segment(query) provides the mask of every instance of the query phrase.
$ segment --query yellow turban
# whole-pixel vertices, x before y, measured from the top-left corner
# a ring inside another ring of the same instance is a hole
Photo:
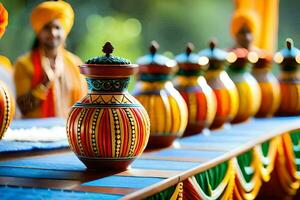
[[[7,11],[1,3],[0,4],[0,38],[2,37],[5,31],[6,27],[8,23],[8,13]]]
[[[74,19],[74,12],[71,6],[67,3],[63,1],[48,1],[40,4],[35,8],[33,10],[31,16],[31,23],[34,30],[37,35],[45,25],[56,19],[60,21],[67,35],[70,31],[73,25]]]
[[[254,36],[255,38],[259,32],[260,22],[260,21],[255,11],[244,9],[239,9],[235,11],[232,17],[231,24],[231,33],[234,38],[236,35],[240,30],[243,26],[246,26]]]

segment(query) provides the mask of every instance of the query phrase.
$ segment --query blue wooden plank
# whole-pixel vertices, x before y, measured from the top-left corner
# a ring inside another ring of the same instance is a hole
[[[86,168],[82,162],[78,160],[74,153],[66,153],[62,154],[54,155],[39,157],[27,158],[15,160],[5,161],[0,162],[0,166],[7,167],[24,167],[28,168],[45,169],[61,170],[70,171],[84,171],[87,169]]]
[[[110,187],[129,188],[143,188],[162,181],[165,179],[161,178],[143,177],[119,176],[114,175],[112,175],[114,176],[111,176],[92,181],[81,184],[84,186],[91,186],[106,187]]]
[[[42,157],[31,158],[27,158],[15,160],[5,161],[0,162],[0,167],[19,167],[23,168],[42,169],[56,170],[71,171],[85,171],[86,168],[78,159],[73,153],[65,153],[63,154],[46,156]],[[145,169],[150,169],[173,170],[186,170],[190,169],[199,165],[201,163],[193,162],[167,161],[153,160],[148,160],[136,159],[131,165],[132,168]]]
[[[156,152],[147,154],[147,156],[160,157],[171,157],[188,158],[211,158],[219,156],[220,156],[225,152],[219,151],[204,151],[194,150],[176,149],[166,149]]]
[[[204,135],[196,135],[180,139],[179,142],[208,142],[223,143],[233,143],[231,142],[242,144],[246,142],[247,141],[249,141],[249,137],[237,137],[239,136],[233,137],[229,137],[228,135],[224,134],[215,134],[213,135],[206,136]],[[223,144],[225,145],[227,144]]]
[[[141,159],[136,159],[131,165],[132,168],[143,169],[165,170],[171,170],[182,171],[190,169],[200,165],[200,163],[192,162],[185,162],[173,161],[157,160],[153,160],[149,159],[145,160]]]
[[[241,142],[237,142],[235,141],[231,143],[226,143],[226,145],[223,144],[225,143],[214,141],[208,141],[210,142],[202,141],[196,141],[196,142],[189,140],[177,140],[179,143],[179,147],[177,148],[180,148],[180,145],[187,145],[193,147],[209,146],[224,147],[222,146],[231,147],[237,147],[237,145],[241,144]]]
[[[66,200],[70,199],[87,200],[97,199],[106,200],[113,200],[118,199],[122,197],[121,195],[103,194],[99,193],[81,192],[79,192],[64,190],[47,189],[39,188],[15,187],[7,186],[0,186],[0,188],[1,200],[8,200],[19,199],[26,200],[47,199],[62,199]]]
[[[49,179],[64,180],[80,180],[82,174],[69,172],[65,171],[51,170],[40,169],[24,168],[4,167],[0,167],[0,176],[9,177],[14,177],[33,178]]]

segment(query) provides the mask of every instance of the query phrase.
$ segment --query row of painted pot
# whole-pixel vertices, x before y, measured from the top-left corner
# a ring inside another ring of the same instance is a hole
[[[212,41],[209,48],[202,51],[198,54],[194,54],[190,45],[186,48],[186,52],[177,56],[175,61],[157,53],[157,43],[153,42],[150,48],[150,53],[142,57],[138,61],[139,66],[131,64],[129,60],[118,57],[112,56],[113,48],[109,41],[104,45],[103,51],[106,55],[93,58],[80,67],[81,73],[85,75],[89,88],[89,92],[81,101],[74,105],[70,113],[67,124],[67,132],[70,145],[72,149],[78,157],[89,169],[100,170],[125,169],[146,148],[164,147],[171,145],[175,138],[198,133],[205,127],[218,128],[227,122],[239,123],[256,114],[261,117],[272,116],[277,109],[279,114],[288,115],[298,115],[300,111],[299,103],[300,99],[297,92],[299,81],[297,56],[300,56],[300,51],[293,47],[288,40],[286,48],[276,55],[282,66],[282,70],[280,78],[281,94],[282,103],[280,105],[280,89],[276,78],[272,75],[269,57],[252,55],[240,48],[233,53],[228,53],[215,47]],[[138,70],[138,79],[133,92],[135,98],[128,93],[127,88],[130,76]],[[246,65],[250,59],[257,61],[253,70],[254,78],[246,69]],[[226,59],[231,61],[229,70],[230,78],[224,70]],[[173,83],[170,80],[177,64],[179,69]],[[207,70],[204,77],[203,72]]]
[[[275,59],[282,67],[278,82],[271,72],[271,63],[272,57],[261,53],[257,54],[251,53],[244,49],[236,49],[232,52],[228,53],[215,47],[215,43],[211,42],[209,48],[202,51],[198,54],[192,53],[191,44],[186,48],[186,52],[179,55],[173,60],[157,53],[158,45],[154,41],[150,48],[150,53],[138,60],[139,67],[122,58],[111,55],[113,48],[109,42],[104,45],[103,51],[106,55],[93,58],[80,67],[81,73],[85,75],[89,88],[88,94],[79,102],[74,105],[70,113],[67,124],[67,133],[69,142],[72,149],[88,168],[101,170],[106,169],[125,169],[133,159],[143,152],[147,144],[149,148],[164,147],[171,145],[175,138],[200,133],[204,127],[219,128],[226,122],[236,123],[244,121],[255,114],[259,117],[265,117],[272,116],[276,111],[280,115],[300,115],[299,80],[299,72],[300,51],[292,46],[292,42],[288,39],[287,47],[276,54]],[[14,104],[9,93],[5,86],[0,83],[0,121],[0,139],[8,127],[13,115]],[[138,101],[126,91],[130,76],[138,71],[138,79],[133,94]],[[247,70],[247,65],[249,60],[254,63],[252,71],[253,77]],[[170,81],[176,70],[176,66],[180,66],[173,81]],[[228,71],[224,70],[226,60],[230,63]]]

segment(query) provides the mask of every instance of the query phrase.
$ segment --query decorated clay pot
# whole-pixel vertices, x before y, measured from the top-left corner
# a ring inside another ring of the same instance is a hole
[[[69,143],[72,149],[80,160],[90,169],[95,170],[124,170],[138,156],[142,153],[145,148],[148,141],[150,129],[149,117],[141,104],[133,97],[128,93],[127,88],[129,81],[129,77],[137,70],[137,65],[130,64],[130,61],[119,57],[112,56],[113,46],[108,42],[103,46],[103,51],[106,55],[97,57],[89,60],[79,68],[81,73],[86,76],[89,90],[88,94],[73,106],[67,122],[67,131]]]
[[[299,69],[300,59],[300,50],[294,47],[292,39],[287,39],[286,43],[287,47],[275,54],[274,60],[281,65],[281,70],[279,76],[279,80],[281,92],[281,99],[279,107],[275,115],[283,116],[287,116],[300,115],[300,73]]]
[[[259,108],[255,116],[260,118],[263,117],[269,117],[273,116],[277,109],[278,109],[280,101],[280,88],[279,83],[276,77],[273,75],[272,70],[272,58],[271,54],[269,54],[263,51],[260,51],[256,54],[258,54],[258,60],[257,62],[253,64],[252,73],[252,74],[258,83],[261,91],[261,103]]]
[[[236,55],[236,60],[230,64],[227,71],[230,77],[234,83],[236,87],[238,92],[239,102],[238,110],[236,114],[231,123],[240,123],[245,121],[256,114],[260,106],[261,102],[261,93],[260,88],[257,82],[250,72],[250,63],[248,59],[248,55],[251,56],[248,50],[244,48],[237,48],[230,51]],[[256,62],[258,60],[254,58],[250,61]]]
[[[151,128],[149,142],[146,148],[157,148],[170,146],[176,138],[182,136],[187,124],[187,108],[184,100],[179,93],[174,87],[170,79],[176,65],[175,61],[156,53],[158,46],[157,42],[152,42],[150,49],[150,54],[144,56],[138,59],[139,69],[139,77],[133,92],[134,96],[138,99],[148,112],[151,124]]]
[[[225,51],[222,50],[215,47],[216,45],[214,41],[211,41],[208,49],[203,50],[199,52],[199,56],[203,59],[204,58],[209,58],[209,65],[208,69],[205,74],[205,77],[208,84],[212,89],[216,97],[217,101],[217,108],[215,117],[210,127],[212,129],[220,128],[226,123],[230,122],[235,116],[237,112],[238,106],[238,94],[235,85],[228,75],[224,69],[226,61],[229,57],[229,54]]]
[[[0,83],[0,141],[3,136],[11,122],[13,118],[15,109],[15,105],[14,100],[12,94],[7,87],[1,80]]]
[[[187,136],[197,134],[201,132],[205,128],[209,127],[213,121],[216,113],[216,98],[214,93],[207,83],[203,75],[207,68],[208,58],[201,58],[196,54],[192,52],[193,45],[189,43],[186,49],[185,53],[180,54],[175,58],[177,63],[178,63],[179,69],[173,82],[174,82],[175,87],[180,93],[184,99],[187,105],[188,109],[188,123],[183,136]]]

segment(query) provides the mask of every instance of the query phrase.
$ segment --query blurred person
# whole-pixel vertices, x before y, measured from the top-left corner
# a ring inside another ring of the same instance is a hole
[[[82,97],[86,89],[86,86],[81,77],[78,66],[82,63],[80,59],[68,51],[64,48],[65,40],[73,25],[74,19],[74,12],[70,4],[63,1],[48,1],[40,4],[32,10],[30,21],[36,36],[33,46],[30,52],[18,58],[15,65],[14,78],[17,96],[17,102],[23,118],[66,117],[71,106]]]
[[[251,51],[257,49],[254,45],[254,40],[257,36],[259,32],[259,23],[260,23],[259,19],[256,14],[255,11],[240,9],[242,10],[236,10],[233,15],[232,17],[231,24],[231,34],[235,41],[235,43],[232,49],[241,48],[243,48]]]

